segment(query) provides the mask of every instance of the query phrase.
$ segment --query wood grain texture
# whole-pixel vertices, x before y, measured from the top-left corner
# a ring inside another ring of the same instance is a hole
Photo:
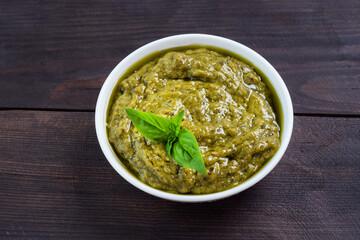
[[[105,159],[98,145],[94,127],[94,113],[25,111],[0,111],[0,118],[0,208],[0,239],[358,239],[360,232],[360,167],[359,163],[360,149],[360,120],[355,118],[295,117],[295,128],[292,140],[285,155],[277,167],[261,182],[244,192],[230,198],[211,203],[193,204],[182,204],[159,199],[144,193],[132,186],[120,177]]]
[[[0,108],[86,109],[93,110],[99,90],[106,77],[119,61],[131,52],[146,43],[170,35],[193,32],[214,34],[230,38],[251,47],[270,61],[283,77],[290,91],[296,113],[349,114],[360,115],[360,0],[286,1],[273,0],[253,1],[189,1],[185,0],[171,1],[164,0],[148,1],[69,1],[18,1],[0,1]]]

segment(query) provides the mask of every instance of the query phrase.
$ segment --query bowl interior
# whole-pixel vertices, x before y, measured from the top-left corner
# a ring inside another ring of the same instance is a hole
[[[169,200],[184,202],[197,202],[212,201],[231,196],[244,190],[252,186],[266,176],[277,164],[283,155],[287,147],[291,137],[293,122],[293,112],[291,99],[288,91],[281,77],[268,61],[251,49],[241,44],[231,40],[217,36],[202,34],[185,34],[165,38],[152,42],[138,49],[129,55],[116,66],[107,78],[100,92],[97,102],[95,114],[95,123],[97,136],[103,152],[109,162],[112,166],[123,178],[136,187],[152,195]],[[277,94],[282,122],[281,131],[281,144],[279,149],[273,157],[256,173],[250,178],[236,187],[220,192],[210,194],[194,195],[174,194],[155,189],[143,183],[127,170],[123,163],[118,158],[107,138],[106,121],[107,111],[113,90],[116,86],[119,79],[127,70],[139,61],[152,54],[169,48],[184,47],[190,45],[203,45],[223,49],[233,53],[250,62],[267,77],[273,89]]]

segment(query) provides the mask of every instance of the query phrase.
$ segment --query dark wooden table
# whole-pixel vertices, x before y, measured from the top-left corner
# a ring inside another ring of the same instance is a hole
[[[326,1],[300,0],[280,1],[167,1],[11,1],[1,0],[0,8],[0,239],[247,239],[360,239],[360,0]],[[94,110],[97,96],[106,77],[119,61],[135,49],[151,41],[170,35],[193,32],[220,35],[247,45],[268,59],[282,76],[288,87],[294,104],[295,118],[293,136],[286,154],[276,168],[260,183],[240,194],[217,202],[197,204],[183,204],[155,198],[135,188],[120,177],[103,156],[96,138],[94,123]]]

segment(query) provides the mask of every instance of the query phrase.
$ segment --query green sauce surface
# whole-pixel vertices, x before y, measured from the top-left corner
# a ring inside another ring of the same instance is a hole
[[[108,111],[108,137],[121,161],[134,175],[147,184],[158,189],[173,193],[190,194],[206,194],[222,191],[238,185],[248,179],[261,169],[265,164],[276,152],[280,145],[280,130],[282,113],[278,99],[269,81],[259,70],[246,60],[227,51],[212,47],[196,46],[188,46],[154,53],[135,64],[124,73],[113,93]],[[184,119],[181,126],[190,130],[195,136],[199,144],[208,174],[204,175],[193,170],[180,166],[167,155],[162,144],[155,143],[145,138],[137,131],[124,111],[126,107],[171,118],[181,110],[185,110]]]

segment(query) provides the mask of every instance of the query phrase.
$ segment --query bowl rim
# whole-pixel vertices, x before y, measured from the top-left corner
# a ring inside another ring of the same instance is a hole
[[[204,202],[217,200],[232,196],[247,189],[255,184],[265,177],[278,163],[284,154],[287,148],[291,138],[293,126],[293,110],[291,98],[287,88],[281,76],[269,62],[259,54],[245,45],[223,37],[206,34],[191,33],[171,36],[159,39],[149,43],[139,48],[131,53],[120,62],[111,72],[106,79],[101,89],[97,100],[95,112],[95,125],[97,137],[101,148],[106,158],[114,169],[128,182],[139,189],[147,193],[157,197],[169,200],[181,202]],[[142,182],[128,171],[122,162],[117,160],[111,145],[108,140],[107,136],[106,121],[108,106],[112,92],[120,77],[132,66],[138,61],[155,52],[171,48],[178,47],[189,46],[190,45],[201,45],[220,48],[231,52],[240,56],[254,65],[266,76],[277,94],[282,112],[283,127],[282,131],[280,147],[273,157],[257,172],[247,180],[235,187],[219,192],[209,194],[193,195],[169,193],[152,187]]]

